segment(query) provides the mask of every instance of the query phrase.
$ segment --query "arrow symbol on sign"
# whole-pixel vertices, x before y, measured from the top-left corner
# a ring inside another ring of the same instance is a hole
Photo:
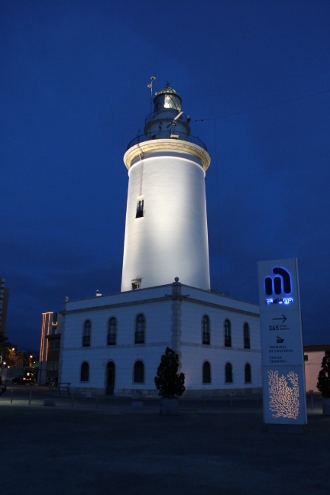
[[[283,317],[277,318],[273,318],[273,320],[282,320],[282,324],[283,323],[285,322],[287,318],[283,315],[281,316]]]

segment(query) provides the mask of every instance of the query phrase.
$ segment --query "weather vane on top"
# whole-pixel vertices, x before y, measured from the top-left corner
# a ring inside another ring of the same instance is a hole
[[[151,76],[151,81],[147,86],[149,89],[150,87],[150,96],[152,100],[152,90],[153,82],[156,78],[155,76]]]

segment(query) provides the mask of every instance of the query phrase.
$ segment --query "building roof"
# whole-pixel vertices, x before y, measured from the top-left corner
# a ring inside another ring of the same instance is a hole
[[[304,353],[305,352],[319,352],[324,351],[329,349],[330,351],[330,344],[318,344],[314,345],[307,345],[303,346]]]
[[[177,96],[181,99],[177,91],[170,87],[169,83],[167,83],[163,89],[157,92],[155,92],[155,96],[157,96],[161,94],[173,94]]]

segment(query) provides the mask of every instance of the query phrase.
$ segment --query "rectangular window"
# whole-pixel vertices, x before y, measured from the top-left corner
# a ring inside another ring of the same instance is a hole
[[[137,203],[136,218],[140,218],[144,216],[144,199],[139,199]]]
[[[138,329],[135,333],[135,344],[144,343],[144,331],[138,331]]]
[[[141,280],[139,279],[134,279],[136,280],[131,280],[132,288],[132,290],[136,290],[140,288],[141,282]]]

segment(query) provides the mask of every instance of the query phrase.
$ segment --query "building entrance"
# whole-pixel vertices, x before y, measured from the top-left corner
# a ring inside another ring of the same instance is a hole
[[[111,361],[107,363],[106,374],[106,395],[114,395],[115,377],[115,364]]]

